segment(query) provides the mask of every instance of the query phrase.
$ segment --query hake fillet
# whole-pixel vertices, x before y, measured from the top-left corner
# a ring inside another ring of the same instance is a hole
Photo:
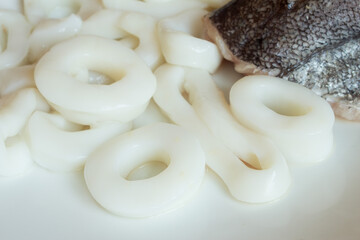
[[[218,45],[225,59],[235,63],[235,70],[246,75],[253,74],[265,74],[282,77],[291,81],[304,85],[330,102],[337,116],[351,120],[360,121],[360,0],[241,0],[234,0],[204,17],[207,36]]]

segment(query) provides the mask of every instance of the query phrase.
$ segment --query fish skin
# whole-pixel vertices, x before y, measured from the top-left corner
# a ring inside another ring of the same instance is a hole
[[[264,27],[270,19],[271,19],[288,9],[287,2],[286,0],[258,0],[248,1],[244,0],[236,1],[233,0],[221,8],[214,11],[205,17],[205,25],[208,27],[208,37],[219,45],[225,46],[221,51],[226,59],[234,62],[241,61],[251,62],[253,54],[248,51],[249,40],[257,39],[261,38],[262,32]],[[216,41],[215,36],[221,36],[221,42]]]
[[[207,27],[210,40],[215,41],[221,49],[225,58],[235,63],[235,70],[245,74],[267,74],[282,77],[290,81],[299,83],[310,89],[330,102],[336,115],[347,119],[360,121],[360,6],[360,0],[287,0],[233,0],[223,7],[207,15],[204,20]],[[242,66],[251,67],[249,71]]]
[[[283,78],[289,81],[298,83],[312,90],[318,95],[327,100],[332,105],[336,115],[349,120],[360,120],[360,39],[353,39],[348,42],[336,48],[316,54],[308,61],[295,70],[284,75]]]
[[[360,0],[299,0],[295,1],[277,0],[256,0],[252,1],[244,0],[234,0],[221,8],[212,12],[208,17],[211,22],[217,29],[232,54],[237,58],[253,64],[263,71],[272,73],[271,75],[281,76],[295,69],[304,62],[311,58],[314,53],[336,47],[341,44],[350,39],[360,36]]]

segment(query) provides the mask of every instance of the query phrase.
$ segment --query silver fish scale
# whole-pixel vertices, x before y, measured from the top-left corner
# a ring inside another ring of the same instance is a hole
[[[359,102],[360,94],[360,39],[354,39],[338,47],[315,55],[307,62],[300,67],[284,76],[284,78],[290,81],[298,83],[310,89],[311,89],[319,95],[331,101],[342,101],[350,103],[355,103]]]
[[[235,57],[244,61],[252,63],[262,70],[272,72],[279,73],[280,77],[300,66],[311,58],[313,54],[332,48],[360,35],[360,0],[250,0],[238,0],[231,2],[222,8],[213,12],[209,18],[218,31],[231,52]]]
[[[263,31],[262,40],[259,50],[255,54],[255,58],[251,61],[262,68],[267,68],[266,62],[266,57],[270,56],[272,68],[280,68],[281,72],[279,76],[295,69],[300,66],[316,52],[323,51],[343,43],[349,39],[356,37],[360,34],[360,26],[358,23],[360,20],[360,1],[348,0],[331,0],[317,1],[308,1],[302,6],[279,17],[274,19],[268,23]]]
[[[243,59],[251,59],[253,55],[247,53],[251,53],[253,49],[254,45],[249,45],[248,42],[253,39],[258,39],[262,35],[262,30],[266,23],[282,10],[288,3],[286,0],[254,0],[250,1],[246,0],[241,0],[239,1],[232,1],[223,7],[213,12],[209,18],[214,26],[217,28],[224,41],[228,46],[230,50],[234,55]],[[292,6],[294,1],[291,1]],[[248,51],[244,50],[248,49]]]

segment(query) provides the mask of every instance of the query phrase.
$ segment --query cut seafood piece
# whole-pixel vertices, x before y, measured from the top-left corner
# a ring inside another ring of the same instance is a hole
[[[313,57],[306,63],[295,70],[284,76],[284,78],[290,81],[298,83],[312,90],[318,95],[327,100],[331,105],[336,115],[345,119],[360,121],[360,39],[354,39],[339,47],[321,53]]]
[[[220,65],[223,59],[220,52],[215,44],[202,38],[203,30],[203,26],[201,19],[208,11],[201,9],[194,9],[185,11],[177,15],[159,21],[158,28],[158,32],[159,40],[162,52],[166,61],[171,64],[202,69],[204,69],[212,73],[216,71]]]
[[[153,99],[171,120],[195,134],[199,140],[205,152],[207,165],[223,180],[233,197],[241,201],[251,203],[264,203],[280,198],[287,190],[291,182],[289,170],[286,161],[278,149],[267,139],[248,130],[237,123],[232,117],[219,90],[211,84],[201,90],[205,97],[195,93],[196,89],[192,86],[202,77],[202,83],[212,81],[207,72],[203,70],[187,68],[165,64],[156,70],[155,74],[158,80],[158,87]],[[229,145],[229,139],[237,142]],[[207,118],[207,123],[201,120]],[[189,97],[189,103],[185,96]],[[208,129],[211,124],[212,130]]]
[[[43,56],[37,64],[34,73],[36,85],[39,90],[54,108],[69,120],[84,125],[92,125],[104,121],[114,121],[127,122],[132,120],[139,116],[146,108],[156,88],[156,79],[150,68],[143,61],[134,51],[113,40],[103,38],[94,36],[80,36],[64,41],[54,47]],[[88,81],[91,71],[106,75],[115,82],[111,84],[94,84]]]
[[[306,61],[316,53],[342,44],[347,41],[360,35],[360,28],[357,23],[360,19],[360,8],[359,1],[346,0],[336,1],[327,1],[301,0],[295,1],[279,0],[251,1],[237,0],[230,3],[208,15],[205,19],[208,30],[208,36],[220,45],[225,57],[237,64],[236,71],[250,73],[249,69],[252,65],[254,73],[259,71],[273,75],[281,76],[293,70]]]
[[[173,124],[161,123],[156,123],[132,131],[113,138],[102,145],[90,155],[85,165],[84,174],[87,186],[91,194],[98,203],[112,213],[123,216],[137,218],[148,217],[158,215],[180,207],[196,193],[201,185],[205,172],[205,155],[199,142],[192,134],[181,127]],[[132,173],[142,166],[157,162],[167,166],[157,175],[135,180],[131,179]]]
[[[351,120],[360,120],[359,90],[360,82],[358,57],[360,30],[358,23],[360,19],[360,1],[344,0],[339,1],[289,0],[259,0],[251,1],[237,0],[230,3],[206,16],[204,20],[208,36],[212,41],[216,42],[225,58],[235,63],[235,70],[244,74],[265,74],[282,77],[301,84],[309,88],[330,102],[336,115]]]
[[[123,124],[118,122],[108,122],[89,127],[76,124],[68,121],[57,113],[48,113],[40,111],[36,111],[29,119],[26,130],[27,142],[30,148],[33,160],[41,166],[52,171],[61,172],[67,172],[81,170],[88,156],[99,146],[111,138],[130,130],[132,126],[131,122]]]

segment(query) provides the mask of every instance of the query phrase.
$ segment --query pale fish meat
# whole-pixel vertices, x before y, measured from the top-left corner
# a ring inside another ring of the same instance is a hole
[[[360,4],[360,0],[252,0],[234,0],[204,17],[208,37],[218,45],[224,57],[235,64],[235,70],[244,74],[267,74],[281,77],[303,85],[310,89],[330,102],[337,116],[351,120],[360,121]]]

